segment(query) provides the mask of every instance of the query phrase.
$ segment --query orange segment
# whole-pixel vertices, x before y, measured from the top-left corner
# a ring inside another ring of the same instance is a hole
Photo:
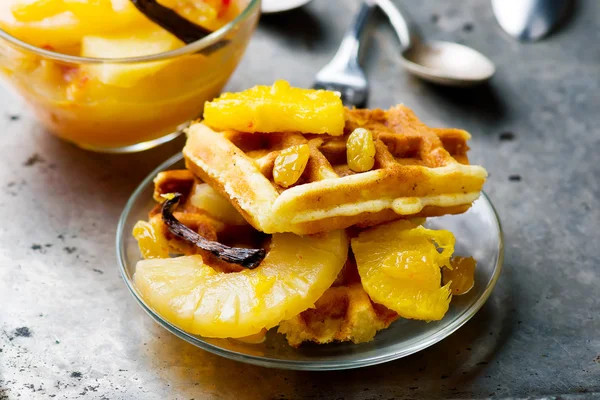
[[[356,258],[359,273],[365,290],[374,302],[381,304],[394,311],[404,318],[423,320],[439,320],[444,316],[448,309],[451,298],[449,285],[441,286],[441,267],[449,265],[455,242],[454,236],[449,231],[433,231],[408,221],[401,220],[372,228],[362,232],[352,240],[352,249]]]

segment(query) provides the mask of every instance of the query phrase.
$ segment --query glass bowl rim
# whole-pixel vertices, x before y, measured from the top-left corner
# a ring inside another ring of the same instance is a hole
[[[6,31],[0,28],[0,38],[5,40],[18,48],[45,58],[68,63],[83,64],[99,64],[103,63],[120,64],[129,64],[165,60],[175,58],[184,55],[191,54],[206,48],[214,44],[225,36],[229,32],[249,18],[260,4],[261,0],[251,0],[248,4],[236,18],[210,34],[203,38],[179,48],[165,52],[143,56],[119,58],[98,58],[75,56],[60,53],[38,47],[21,40],[10,34]]]
[[[126,257],[124,244],[125,226],[127,218],[140,195],[148,186],[159,172],[167,170],[183,159],[182,153],[178,153],[166,160],[151,172],[136,188],[128,200],[118,222],[116,237],[116,254],[121,275],[128,289],[145,312],[161,326],[179,338],[204,350],[231,360],[265,367],[294,370],[315,371],[344,370],[375,365],[395,360],[413,354],[433,345],[449,336],[471,319],[483,306],[493,291],[502,270],[504,255],[504,236],[500,219],[496,210],[486,193],[482,191],[482,197],[493,212],[498,231],[498,258],[490,280],[482,294],[472,305],[461,313],[450,323],[439,330],[432,333],[417,344],[401,351],[388,354],[378,355],[358,360],[326,361],[311,362],[292,360],[284,360],[244,354],[233,350],[226,349],[199,339],[175,326],[148,307],[138,294],[127,274],[127,269],[124,261]]]

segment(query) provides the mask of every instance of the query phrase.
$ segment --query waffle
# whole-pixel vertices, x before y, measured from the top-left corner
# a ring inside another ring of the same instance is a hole
[[[282,321],[279,326],[278,332],[285,335],[288,342],[292,347],[298,347],[304,342],[314,342],[320,344],[325,344],[333,342],[346,342],[350,341],[356,344],[371,341],[378,331],[386,328],[399,317],[396,313],[382,306],[372,302],[360,283],[350,285],[330,287],[316,303],[314,308],[306,310],[290,320]]]
[[[469,165],[467,155],[469,134],[462,130],[429,128],[419,120],[409,108],[399,105],[388,110],[346,110],[344,136],[306,135],[298,133],[246,133],[235,131],[216,132],[202,123],[195,123],[188,130],[188,138],[184,151],[187,168],[230,200],[247,221],[258,230],[266,233],[291,232],[302,235],[344,228],[354,225],[364,227],[400,218],[424,217],[463,213],[480,194],[487,174],[483,167]],[[283,148],[305,143],[310,147],[310,159],[300,179],[292,187],[284,188],[274,183],[273,168],[276,157]],[[357,127],[367,128],[373,133],[376,149],[375,164],[372,170],[356,174],[346,164],[346,142],[350,133]]]
[[[359,343],[371,340],[377,331],[385,328],[399,316],[395,313],[380,305],[373,303],[362,287],[354,259],[350,256],[345,266],[334,283],[315,304],[314,308],[306,310],[293,318],[280,324],[279,332],[285,335],[290,345],[297,347],[303,342],[328,343],[334,341],[350,341]],[[232,243],[239,241],[247,243],[252,239],[257,243],[265,240],[266,236],[255,230],[241,218],[216,216],[201,208],[200,201],[196,197],[205,184],[187,170],[172,170],[159,173],[155,179],[154,199],[159,203],[163,201],[162,195],[176,192],[182,194],[182,200],[174,215],[179,221],[208,239]],[[234,272],[242,270],[240,266],[227,263],[173,235],[168,231],[161,218],[161,204],[157,205],[149,214],[150,221],[167,243],[171,253],[184,255],[201,254],[208,264],[222,272]]]
[[[322,296],[315,304],[314,308],[306,310],[291,319],[280,323],[278,332],[285,335],[290,345],[297,348],[304,342],[314,342],[320,344],[325,344],[333,342],[352,342],[356,344],[371,341],[377,332],[388,327],[393,322],[399,318],[398,314],[381,305],[373,303],[361,285],[354,259],[350,258],[334,284]]]

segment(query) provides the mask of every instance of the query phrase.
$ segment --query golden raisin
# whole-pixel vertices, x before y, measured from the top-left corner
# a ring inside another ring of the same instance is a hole
[[[302,174],[306,166],[310,156],[310,150],[308,144],[304,144],[300,145],[295,145],[281,151],[275,160],[273,172],[274,182],[283,187],[288,187],[296,183]]]
[[[473,257],[464,257],[456,256],[451,259],[452,270],[444,267],[442,271],[443,283],[444,285],[450,282],[450,288],[453,295],[462,295],[471,290],[474,284],[476,261]]]
[[[346,144],[347,150],[347,162],[350,169],[355,172],[365,172],[370,170],[373,168],[375,160],[375,143],[371,131],[363,128],[356,128],[350,135]]]

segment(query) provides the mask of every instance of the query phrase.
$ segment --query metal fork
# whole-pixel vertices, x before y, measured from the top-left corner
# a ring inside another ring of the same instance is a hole
[[[337,52],[331,61],[316,74],[316,78],[313,88],[331,90],[340,92],[342,101],[347,106],[351,106],[362,107],[366,105],[369,89],[367,78],[360,65],[359,60],[359,53],[361,37],[362,33],[368,22],[376,6],[375,2],[371,0],[365,0],[362,4],[350,28],[346,33]]]

